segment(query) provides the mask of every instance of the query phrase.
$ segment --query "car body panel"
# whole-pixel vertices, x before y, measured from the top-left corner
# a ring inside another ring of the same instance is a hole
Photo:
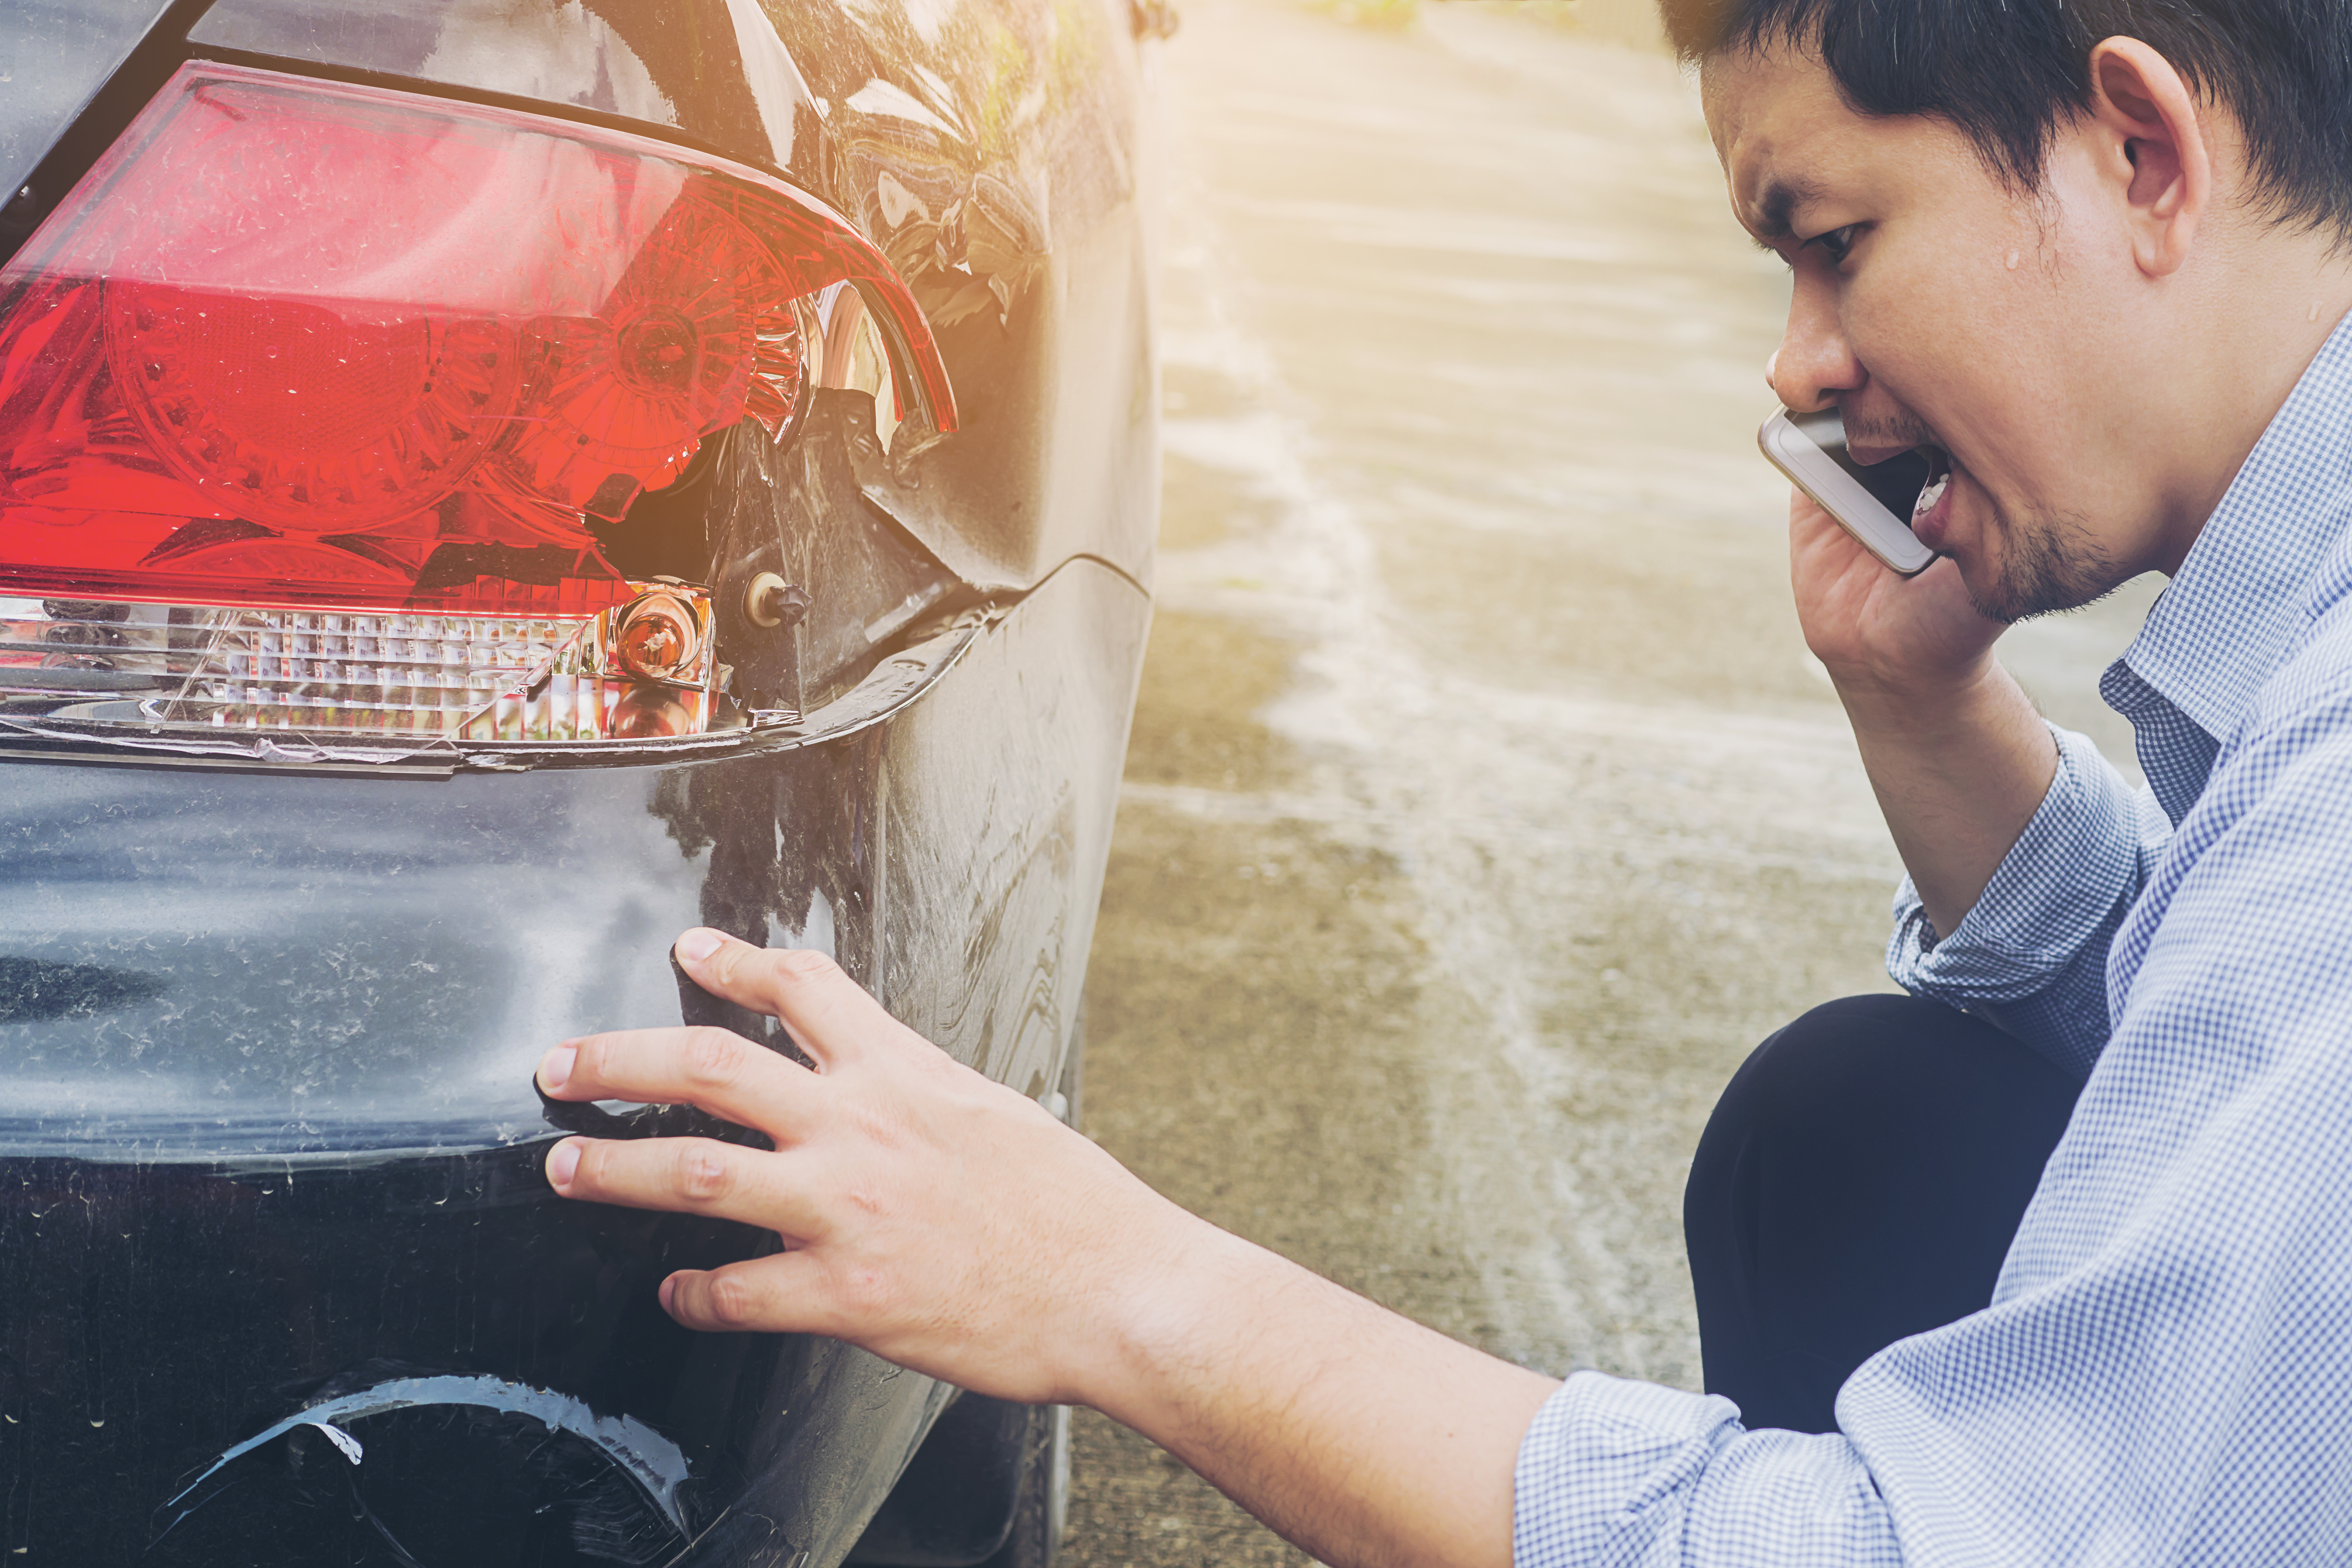
[[[171,0],[16,0],[0,10],[0,194],[14,195],[67,128],[77,121],[147,33],[166,13]]]

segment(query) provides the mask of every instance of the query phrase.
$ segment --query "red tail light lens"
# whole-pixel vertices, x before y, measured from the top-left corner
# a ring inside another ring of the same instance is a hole
[[[672,483],[707,437],[747,418],[782,433],[803,398],[805,297],[847,279],[878,300],[898,355],[899,400],[952,430],[952,399],[922,316],[882,257],[823,205],[758,173],[622,134],[501,110],[220,66],[187,65],[0,276],[0,595],[535,618],[591,616],[638,595],[602,556],[591,519],[618,517],[638,493]],[[667,621],[642,635],[654,665],[679,631]]]

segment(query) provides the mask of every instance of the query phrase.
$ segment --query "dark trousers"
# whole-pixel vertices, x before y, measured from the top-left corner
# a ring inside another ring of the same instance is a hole
[[[1701,1331],[1706,1389],[1737,1402],[1748,1426],[1832,1431],[1836,1392],[1859,1363],[1887,1344],[1988,1307],[2003,1258],[2050,1154],[2065,1127],[2079,1085],[2008,1035],[1940,1005],[1897,994],[1832,1001],[1792,1023],[1758,1047],[1729,1082],[1701,1138],[1685,1193],[1685,1228]]]

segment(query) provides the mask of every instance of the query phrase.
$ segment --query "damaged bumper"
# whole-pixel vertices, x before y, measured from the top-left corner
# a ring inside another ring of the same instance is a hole
[[[728,752],[583,768],[217,758],[125,765],[47,735],[18,741],[0,854],[0,1554],[52,1563],[830,1564],[846,1553],[950,1391],[830,1340],[688,1333],[660,1312],[654,1289],[665,1273],[761,1255],[775,1239],[743,1226],[558,1201],[539,1170],[559,1126],[530,1077],[547,1044],[586,1028],[714,1022],[766,1039],[771,1026],[682,983],[667,956],[677,931],[705,922],[761,944],[824,947],[909,1024],[991,1076],[1037,1095],[1055,1082],[1076,1016],[1148,605],[1129,579],[1083,560],[1052,576],[998,622],[959,626],[910,667],[879,670],[826,725],[749,739]],[[573,1108],[620,1135],[677,1130],[691,1112]]]

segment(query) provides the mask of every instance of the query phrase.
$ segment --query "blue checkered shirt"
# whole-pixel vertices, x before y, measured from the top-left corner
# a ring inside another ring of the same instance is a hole
[[[2011,1247],[1990,1309],[1882,1350],[1843,1386],[1834,1434],[1744,1429],[1729,1401],[1582,1373],[1570,1377],[1526,1434],[1518,1458],[1516,1555],[1521,1564],[2208,1565],[2221,1568],[2352,1563],[2352,324],[2335,332],[2265,433],[2130,648],[2103,677],[2102,695],[2132,722],[2148,790],[2134,791],[2082,736],[2059,731],[2063,762],[2046,797],[1973,910],[1939,940],[1907,882],[1898,894],[1889,970],[1905,987],[1992,1020],[2085,1081],[2078,1104]]]

